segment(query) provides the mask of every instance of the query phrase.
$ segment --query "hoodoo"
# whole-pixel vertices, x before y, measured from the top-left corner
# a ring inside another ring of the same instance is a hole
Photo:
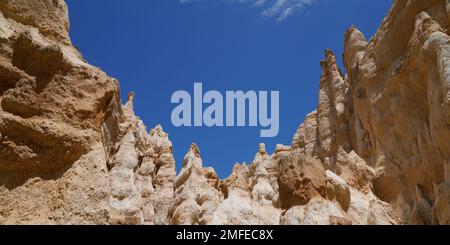
[[[249,164],[236,164],[228,178],[220,180],[213,168],[204,167],[199,146],[193,144],[187,152],[180,173],[176,173],[172,141],[160,125],[149,131],[133,110],[133,96],[123,105],[120,99],[119,82],[86,61],[70,40],[67,5],[63,0],[0,0],[0,224],[224,224],[228,225],[269,224],[450,224],[450,3],[445,0],[393,0],[393,6],[370,41],[354,26],[345,33],[343,61],[346,72],[341,70],[331,49],[325,52],[320,80],[318,105],[299,127],[290,146],[278,145],[273,154],[269,154],[264,145],[255,146],[255,159]],[[210,92],[199,99],[194,96],[194,105],[206,103],[210,106],[189,118],[191,105],[180,104],[175,111],[175,125],[226,125],[232,120],[226,115],[221,118],[220,94]],[[262,136],[272,136],[278,134],[278,116],[273,114],[277,106],[273,104],[271,118],[261,109],[257,121],[254,96],[237,94],[241,101],[250,100],[249,119],[251,126],[259,122],[265,129]],[[233,125],[245,124],[245,119],[238,117]],[[182,94],[175,94],[175,103],[181,103]],[[259,95],[258,101],[264,105],[264,96]]]

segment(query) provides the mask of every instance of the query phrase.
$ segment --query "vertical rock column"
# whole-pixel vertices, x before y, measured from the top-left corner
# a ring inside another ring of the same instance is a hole
[[[199,149],[196,144],[192,144],[183,161],[183,167],[175,180],[174,188],[175,192],[174,196],[175,200],[169,214],[170,218],[170,224],[181,224],[185,225],[200,224],[207,224],[210,220],[214,211],[222,200],[222,193],[218,191],[219,185],[219,181],[217,176],[212,168],[203,168],[203,165]]]
[[[148,135],[142,122],[134,115],[133,108],[133,102],[134,94],[130,94],[127,102],[123,108],[123,113],[119,118],[118,127],[112,127],[118,130],[117,136],[125,135],[116,143],[108,143],[118,150],[110,157],[111,161],[109,166],[109,170],[111,192],[110,197],[111,213],[110,222],[113,224],[144,224],[144,217],[141,208],[141,193],[136,184],[137,172],[141,164],[142,155]],[[103,137],[106,138],[113,138],[111,137]]]
[[[277,181],[278,173],[278,166],[273,162],[271,158],[267,153],[264,144],[260,144],[258,152],[255,156],[254,160],[250,166],[249,174],[253,200],[261,205],[273,205],[277,203],[278,199],[278,185]]]
[[[168,134],[164,132],[162,127],[159,125],[151,130],[147,149],[142,166],[147,165],[150,171],[153,167],[153,172],[150,173],[153,178],[153,182],[154,192],[153,201],[155,216],[155,224],[161,225],[164,224],[169,224],[169,220],[168,215],[169,209],[173,203],[173,193],[174,181],[176,176],[175,161],[173,155],[173,148],[172,143],[169,139]]]
[[[110,220],[112,224],[143,224],[143,216],[140,207],[140,194],[135,182],[135,175],[134,170],[138,167],[139,161],[138,154],[134,145],[136,140],[132,132],[128,132],[121,142],[118,151],[113,159],[110,175],[111,195],[110,199],[111,209],[111,216]]]
[[[331,50],[325,50],[325,60],[321,62],[322,72],[320,83],[318,109],[307,116],[304,123],[298,129],[293,139],[292,148],[308,155],[317,156],[323,161],[326,169],[334,170],[338,146],[342,146],[347,151],[351,150],[351,146],[349,126],[348,89],[348,85],[342,74],[336,62],[336,58]]]
[[[128,102],[123,106],[113,105],[121,102],[114,102],[103,126],[103,140],[107,155],[111,190],[110,200],[111,210],[110,223],[115,224],[168,224],[168,211],[173,199],[173,184],[176,174],[172,143],[160,125],[151,130],[149,135],[143,123],[133,112],[133,94],[129,94]]]

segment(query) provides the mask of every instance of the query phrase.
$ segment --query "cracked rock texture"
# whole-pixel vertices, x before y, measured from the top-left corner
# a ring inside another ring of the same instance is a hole
[[[236,164],[229,178],[220,180],[212,167],[204,167],[199,146],[192,144],[185,157],[182,168],[177,176],[172,144],[167,133],[159,125],[149,131],[133,110],[133,93],[124,105],[120,100],[119,83],[99,69],[88,64],[72,45],[68,34],[69,24],[66,3],[61,0],[1,0],[0,5],[0,224],[294,224],[346,225],[355,224],[450,224],[450,35],[450,2],[443,0],[395,0],[391,9],[373,38],[368,40],[353,26],[346,32],[343,58],[346,74],[338,67],[334,53],[326,49],[319,86],[318,108],[307,116],[295,134],[291,146],[278,145],[273,154],[269,154],[264,145],[260,144],[252,163]]]

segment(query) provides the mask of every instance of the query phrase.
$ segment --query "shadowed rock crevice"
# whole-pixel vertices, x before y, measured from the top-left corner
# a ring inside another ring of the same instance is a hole
[[[16,67],[26,72],[28,75],[36,77],[36,92],[40,93],[54,77],[59,72],[62,76],[66,75],[70,68],[70,65],[66,63],[60,46],[54,44],[42,45],[35,41],[34,42],[30,32],[25,32],[20,34],[14,42],[13,47],[13,51],[12,64]]]

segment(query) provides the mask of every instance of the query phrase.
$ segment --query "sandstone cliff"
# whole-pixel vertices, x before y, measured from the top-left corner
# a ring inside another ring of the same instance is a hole
[[[160,125],[149,131],[133,111],[133,93],[122,106],[118,82],[87,62],[70,42],[67,6],[62,0],[1,0],[0,5],[0,224],[404,224],[450,224],[450,32],[450,3],[445,0],[396,0],[374,37],[369,41],[354,26],[345,33],[345,50],[343,56],[346,74],[339,69],[332,51],[326,49],[322,69],[317,110],[308,115],[295,134],[291,146],[278,145],[273,154],[269,154],[262,143],[256,151],[255,159],[249,164],[236,164],[231,175],[226,180],[219,180],[213,168],[204,168],[199,147],[193,144],[187,152],[180,173],[176,175],[172,143]]]

